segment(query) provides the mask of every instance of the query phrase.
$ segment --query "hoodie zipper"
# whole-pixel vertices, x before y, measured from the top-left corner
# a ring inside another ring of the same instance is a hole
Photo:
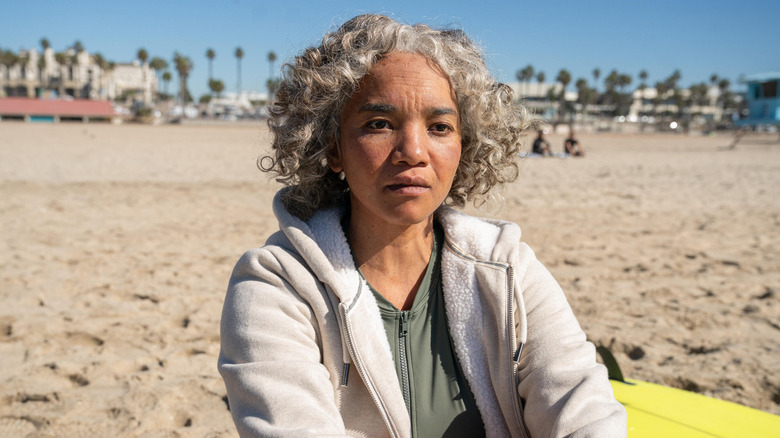
[[[409,311],[401,311],[400,316],[399,343],[399,359],[401,375],[401,387],[404,401],[411,418],[411,400],[409,376],[409,372],[407,350],[407,339],[409,324]]]
[[[364,368],[358,360],[355,361],[356,368],[374,402],[378,409],[391,438],[395,438],[397,435],[392,426],[386,409],[380,399],[375,388],[366,375]],[[347,355],[357,359],[355,347],[350,324],[346,314],[348,308],[344,303],[340,303],[339,306],[344,324],[342,330],[346,335],[346,346],[348,350]],[[349,368],[347,363],[344,364],[347,372]]]
[[[510,340],[509,351],[513,352],[512,359],[512,388],[515,416],[519,424],[522,437],[527,438],[530,434],[525,423],[522,407],[517,389],[519,383],[518,370],[518,366],[524,344],[521,340],[516,350],[514,345],[519,343],[516,338],[514,315],[514,301],[513,297],[514,287],[514,271],[512,266],[508,266],[507,271],[508,279],[507,296],[508,322],[507,320],[508,339]]]

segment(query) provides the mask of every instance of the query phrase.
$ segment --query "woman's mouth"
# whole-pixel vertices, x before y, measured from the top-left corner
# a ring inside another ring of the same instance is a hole
[[[410,175],[398,175],[385,187],[392,192],[403,195],[408,195],[412,196],[421,194],[430,190],[430,185],[426,178],[422,176]]]
[[[387,186],[388,190],[398,194],[407,195],[418,195],[423,193],[429,190],[428,186],[409,184],[394,184]]]

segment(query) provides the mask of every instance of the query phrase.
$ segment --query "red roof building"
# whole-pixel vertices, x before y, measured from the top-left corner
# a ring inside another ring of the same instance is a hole
[[[114,122],[121,122],[121,115],[115,112],[111,104],[107,101],[50,99],[12,98],[0,98],[0,120],[7,119],[22,119],[26,121],[49,121],[58,122],[62,120],[81,120],[85,122],[92,120],[108,120]]]

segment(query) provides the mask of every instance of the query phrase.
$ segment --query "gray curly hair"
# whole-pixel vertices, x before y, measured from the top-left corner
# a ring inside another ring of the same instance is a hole
[[[492,187],[517,179],[521,137],[530,124],[525,108],[513,103],[511,88],[494,80],[487,69],[481,51],[462,30],[454,29],[435,30],[424,24],[404,25],[382,15],[367,14],[352,18],[335,31],[325,35],[319,47],[309,47],[283,67],[283,77],[270,110],[269,127],[273,135],[273,155],[260,158],[258,165],[262,170],[277,173],[276,180],[288,186],[281,199],[292,214],[306,219],[318,209],[342,202],[348,189],[347,183],[328,167],[327,155],[338,139],[341,115],[362,79],[379,59],[392,52],[408,52],[423,55],[437,65],[448,75],[454,86],[460,118],[462,144],[461,159],[446,203],[462,207],[469,200],[479,203],[488,200]]]

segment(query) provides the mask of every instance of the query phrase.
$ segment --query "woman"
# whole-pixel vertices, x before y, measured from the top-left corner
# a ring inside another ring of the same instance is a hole
[[[478,49],[463,32],[400,24],[382,15],[357,16],[287,65],[269,123],[274,136],[274,157],[264,159],[287,187],[276,195],[273,207],[281,228],[261,248],[249,251],[238,262],[230,282],[222,317],[219,369],[225,381],[234,422],[242,436],[619,436],[626,434],[625,411],[614,399],[604,368],[596,363],[594,347],[586,341],[558,285],[520,240],[520,229],[512,223],[474,218],[453,210],[449,205],[462,206],[468,200],[484,200],[494,186],[516,178],[520,134],[527,124],[524,111],[512,104],[510,88],[491,79]]]
[[[532,145],[532,153],[539,155],[547,156],[551,155],[550,145],[544,137],[544,130],[538,129],[538,134]]]
[[[569,136],[565,139],[564,144],[564,154],[574,156],[584,157],[584,148],[583,146],[576,137],[574,130],[570,130]]]

